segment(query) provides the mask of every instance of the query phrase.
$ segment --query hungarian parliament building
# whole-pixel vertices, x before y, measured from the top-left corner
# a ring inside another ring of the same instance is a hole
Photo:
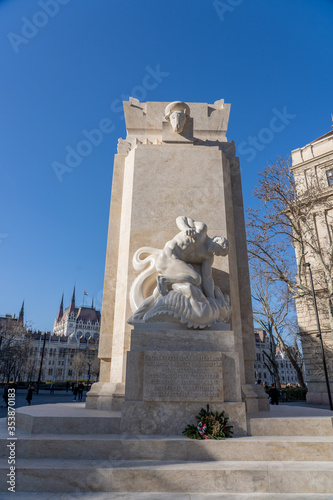
[[[64,296],[62,296],[61,302],[58,313],[53,326],[53,334],[72,338],[75,337],[79,339],[83,337],[87,340],[92,339],[96,340],[99,338],[100,328],[100,311],[94,309],[93,301],[91,307],[83,307],[85,306],[76,307],[75,302],[75,286],[74,289],[70,305],[64,312],[63,307],[63,302]]]
[[[74,289],[69,307],[64,310],[64,297],[63,295],[57,316],[54,322],[53,333],[31,332],[30,349],[30,373],[28,379],[37,380],[42,358],[43,356],[41,380],[45,382],[62,382],[73,381],[78,379],[96,381],[98,377],[98,347],[101,315],[99,310],[94,308],[93,301],[90,307],[84,306],[75,307],[75,287]],[[80,362],[76,361],[78,353],[82,353]],[[26,379],[28,374],[24,374]]]

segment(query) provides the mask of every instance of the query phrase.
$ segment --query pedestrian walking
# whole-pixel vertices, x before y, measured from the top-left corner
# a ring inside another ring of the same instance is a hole
[[[8,386],[6,383],[4,390],[2,398],[3,398],[5,403],[5,407],[8,408]]]
[[[50,394],[54,394],[54,384],[52,381],[50,388]]]
[[[32,396],[34,391],[34,388],[31,384],[28,389],[28,390],[27,394],[26,399],[29,405],[31,405]]]
[[[82,401],[84,386],[84,385],[81,381],[78,386],[78,401]]]
[[[278,405],[279,403],[280,391],[276,388],[276,384],[272,382],[272,386],[268,393],[270,400],[270,404],[274,405],[274,404]]]
[[[73,389],[73,401],[76,401],[77,396],[78,392],[78,388],[76,384],[74,384]]]

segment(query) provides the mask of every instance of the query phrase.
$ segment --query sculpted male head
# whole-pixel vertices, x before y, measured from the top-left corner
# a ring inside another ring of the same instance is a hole
[[[227,255],[229,248],[229,244],[228,240],[224,238],[219,236],[216,236],[212,239],[208,249],[209,252],[217,256],[223,256]]]
[[[166,107],[165,112],[165,117],[170,123],[173,129],[177,133],[181,133],[183,130],[187,119],[190,115],[190,110],[189,106],[185,103],[180,101],[176,101],[171,103]]]

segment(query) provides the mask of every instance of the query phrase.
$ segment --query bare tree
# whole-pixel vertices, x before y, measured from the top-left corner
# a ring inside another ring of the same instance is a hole
[[[303,363],[302,358],[297,340],[297,329],[295,329],[295,318],[294,303],[288,288],[285,283],[271,280],[271,275],[269,269],[255,255],[251,255],[250,262],[251,283],[252,291],[254,321],[265,330],[269,337],[270,341],[270,349],[269,354],[264,350],[265,359],[264,364],[273,377],[278,387],[281,386],[278,366],[277,353],[279,347],[285,352],[297,374],[299,384],[303,387],[305,386],[303,375]]]
[[[277,162],[268,166],[260,175],[259,184],[254,193],[260,203],[257,209],[248,210],[248,233],[249,255],[263,265],[270,281],[270,287],[275,283],[283,283],[287,294],[296,301],[298,316],[300,322],[303,348],[309,353],[318,353],[318,342],[315,337],[316,329],[310,283],[303,264],[309,261],[313,266],[313,273],[319,313],[325,331],[333,331],[332,303],[333,291],[333,268],[332,205],[332,193],[316,181],[308,182],[302,178],[297,178],[297,184],[290,170],[291,165],[288,159],[279,158]],[[322,367],[320,357],[316,356],[316,372],[322,374]],[[331,346],[326,344],[328,357],[331,353]]]
[[[73,359],[73,368],[74,372],[76,375],[76,380],[78,381],[83,375],[85,371],[86,365],[86,360],[85,356],[83,352],[80,352],[76,353]]]
[[[99,375],[100,371],[100,360],[97,355],[97,351],[95,356],[91,365],[91,372],[93,379],[98,380]]]
[[[37,380],[38,378],[39,366],[38,359],[36,353],[32,351],[31,344],[31,339],[27,346],[29,350],[29,354],[27,355],[23,361],[23,362],[21,374],[21,377],[23,373],[23,380],[27,381],[30,383]]]
[[[98,377],[99,373],[99,360],[97,356],[97,348],[93,345],[88,345],[84,352],[86,360],[87,372],[88,376],[88,380],[90,380],[92,375]]]
[[[76,378],[86,378],[90,379],[91,374],[97,377],[99,373],[99,361],[97,357],[97,348],[94,346],[88,346],[86,348],[75,355],[73,359],[73,368],[76,373]]]
[[[11,380],[18,381],[22,372],[25,358],[28,351],[28,343],[29,341],[26,328],[22,323],[12,318],[7,318],[0,321],[0,371],[2,380],[8,382]]]

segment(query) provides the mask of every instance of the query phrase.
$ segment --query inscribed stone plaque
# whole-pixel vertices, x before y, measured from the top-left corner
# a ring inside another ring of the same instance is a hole
[[[145,352],[144,363],[144,381],[143,400],[148,401],[218,401],[223,402],[222,353],[218,352],[159,351],[149,351]]]

